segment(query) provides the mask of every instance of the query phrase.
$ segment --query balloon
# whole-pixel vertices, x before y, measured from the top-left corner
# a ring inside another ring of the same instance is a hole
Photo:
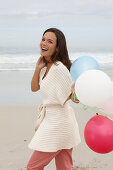
[[[113,80],[112,82],[112,97],[113,95]]]
[[[113,80],[112,83],[112,94],[111,98],[108,99],[107,102],[106,101],[103,105],[99,105],[99,108],[102,108],[100,110],[102,113],[111,114],[113,115]]]
[[[113,97],[112,97],[108,100],[107,101],[104,105],[100,106],[101,109],[100,110],[102,113],[111,114],[113,115]]]
[[[92,117],[87,123],[84,130],[84,135],[85,141],[89,148],[98,153],[105,154],[103,153],[108,153],[112,151],[113,151],[113,121],[106,117],[101,115],[97,115],[93,117]]]
[[[85,72],[77,79],[75,87],[75,92],[77,96],[77,97],[80,101],[82,103],[89,106],[98,106],[99,104],[103,104],[105,102],[111,97],[112,91],[112,84],[111,80],[108,75],[103,72],[104,71],[97,70],[89,70]]]
[[[80,75],[84,72],[88,70],[90,70],[94,69],[92,70],[97,69],[95,70],[100,70],[100,67],[98,63],[93,57],[87,56],[82,56],[78,58],[72,63],[70,70],[70,73],[74,82],[75,82]]]

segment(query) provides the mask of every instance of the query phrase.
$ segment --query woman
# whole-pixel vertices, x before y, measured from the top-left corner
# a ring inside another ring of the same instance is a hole
[[[79,132],[78,125],[76,120],[74,111],[71,107],[68,100],[71,99],[73,102],[78,103],[77,97],[74,101],[73,93],[74,89],[74,84],[69,73],[71,65],[72,64],[69,58],[64,34],[59,30],[55,28],[51,28],[46,30],[43,34],[42,41],[41,39],[40,45],[41,57],[37,60],[35,71],[31,83],[31,89],[34,93],[40,89],[43,97],[43,108],[45,113],[45,117],[38,128],[36,126],[35,131],[36,131],[28,147],[34,150],[34,151],[31,157],[27,166],[27,170],[43,170],[46,165],[55,157],[55,161],[57,170],[71,170],[73,165],[72,156],[72,151],[73,147],[77,145],[81,142]]]

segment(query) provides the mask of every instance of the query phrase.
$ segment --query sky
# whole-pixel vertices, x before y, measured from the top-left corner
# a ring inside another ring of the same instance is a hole
[[[70,51],[99,50],[113,51],[113,0],[18,0],[20,1],[14,0],[3,0],[5,1],[0,0],[0,49],[5,48],[39,48],[39,44],[43,33],[46,29],[51,27],[55,27],[61,30],[66,35],[67,45]]]

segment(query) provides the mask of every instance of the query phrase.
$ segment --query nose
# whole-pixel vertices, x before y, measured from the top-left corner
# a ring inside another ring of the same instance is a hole
[[[46,43],[48,42],[44,41],[43,40],[42,45],[46,46],[48,44]]]

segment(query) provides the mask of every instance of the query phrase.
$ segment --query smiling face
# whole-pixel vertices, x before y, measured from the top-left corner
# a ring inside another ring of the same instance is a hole
[[[44,57],[47,61],[51,61],[51,57],[55,52],[57,50],[56,45],[56,39],[57,41],[56,35],[52,32],[46,32],[43,36],[41,41],[40,44],[40,53],[43,57],[44,55]]]

